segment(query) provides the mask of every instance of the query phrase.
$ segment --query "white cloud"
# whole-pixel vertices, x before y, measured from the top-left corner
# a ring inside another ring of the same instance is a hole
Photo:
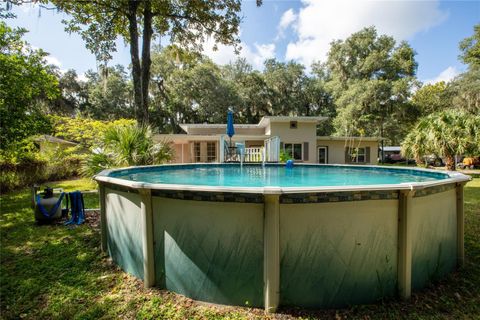
[[[217,44],[217,50],[213,51],[214,41],[211,39],[204,44],[204,49],[203,53],[212,59],[215,63],[223,65],[235,60],[241,57],[245,58],[255,69],[262,69],[264,60],[275,57],[275,44],[261,44],[255,43],[253,48],[244,43],[241,43],[242,48],[239,54],[236,55],[232,46],[226,46],[221,44]]]
[[[275,56],[275,44],[271,43],[272,44],[256,44],[255,42],[255,47],[256,51],[255,53],[249,52],[250,56],[251,54],[250,61],[248,57],[245,57],[255,66],[259,69],[263,67],[263,62],[267,59],[274,58]]]
[[[288,10],[284,12],[281,19],[280,18],[280,22],[278,25],[278,29],[281,33],[282,32],[286,29],[293,23],[297,20],[297,16],[293,10],[294,9],[288,9]]]
[[[442,81],[446,82],[450,82],[452,80],[458,75],[460,74],[460,71],[455,68],[456,67],[449,66],[449,67],[442,71],[438,76],[433,79],[429,79],[424,81],[423,80],[424,84],[433,84]]]
[[[49,64],[56,66],[60,68],[62,64],[59,60],[59,59],[51,55],[49,55],[45,57],[46,62]]]
[[[293,23],[298,36],[297,40],[288,44],[286,52],[286,60],[292,59],[297,60],[308,66],[315,60],[325,60],[331,40],[344,39],[365,27],[375,26],[379,34],[385,34],[393,36],[396,40],[405,40],[419,32],[425,31],[432,27],[441,23],[447,18],[448,13],[440,10],[438,0],[426,1],[406,1],[386,0],[382,1],[360,0],[349,0],[327,1],[304,0],[303,5],[298,14],[298,18]]]

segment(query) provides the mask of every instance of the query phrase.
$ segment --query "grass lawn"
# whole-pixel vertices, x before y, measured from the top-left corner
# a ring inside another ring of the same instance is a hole
[[[248,319],[257,318],[302,319],[325,318],[342,319],[346,318],[371,319],[425,318],[440,319],[480,319],[480,179],[476,178],[467,184],[465,191],[465,234],[466,264],[464,268],[421,292],[415,293],[410,301],[384,301],[374,305],[358,306],[347,309],[322,311],[284,310],[274,315],[265,315],[261,309],[240,308],[217,306],[193,301],[182,296],[157,289],[144,289],[142,283],[118,269],[100,251],[100,237],[98,227],[86,224],[76,227],[66,227],[62,225],[35,225],[30,204],[30,190],[26,189],[1,196],[0,230],[1,234],[0,269],[0,318],[5,319],[132,319]],[[91,181],[82,179],[51,183],[55,187],[61,187],[68,191],[90,189],[95,186]],[[89,195],[85,207],[98,207],[98,202],[95,195]]]

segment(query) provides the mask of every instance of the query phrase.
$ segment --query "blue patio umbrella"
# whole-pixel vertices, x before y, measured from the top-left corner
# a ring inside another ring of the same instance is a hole
[[[227,123],[226,134],[229,136],[230,140],[230,146],[231,144],[231,139],[232,137],[235,133],[233,121],[233,112],[230,110],[229,109],[227,116]]]

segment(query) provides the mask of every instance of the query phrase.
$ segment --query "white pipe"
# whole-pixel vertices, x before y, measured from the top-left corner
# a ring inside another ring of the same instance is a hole
[[[266,151],[264,147],[262,150],[262,165],[263,169],[265,167],[265,163],[266,159],[265,160],[266,156]]]
[[[244,151],[244,148],[240,148],[240,160],[241,168],[243,168]]]

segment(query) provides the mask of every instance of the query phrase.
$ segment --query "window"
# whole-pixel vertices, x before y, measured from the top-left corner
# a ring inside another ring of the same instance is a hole
[[[365,163],[366,161],[366,152],[365,148],[361,147],[363,148],[351,148],[350,151],[350,156],[351,162],[356,163]]]
[[[207,162],[215,162],[216,160],[216,142],[207,142]]]
[[[302,160],[302,144],[300,143],[285,143],[284,146],[284,151],[288,156],[289,157],[295,160]]]
[[[290,129],[296,129],[298,128],[298,124],[297,121],[290,121]]]
[[[199,142],[195,142],[194,145],[194,162],[199,162],[201,161],[200,144]]]

